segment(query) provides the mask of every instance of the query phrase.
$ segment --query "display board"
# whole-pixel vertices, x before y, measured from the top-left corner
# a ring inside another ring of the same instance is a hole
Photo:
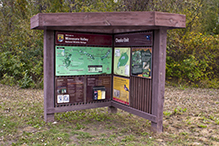
[[[93,76],[87,77],[86,82],[86,102],[91,102],[95,100],[99,100],[94,98],[95,95],[92,94],[94,94],[94,90],[96,90],[97,91],[102,89],[103,88],[104,88],[105,96],[105,98],[103,99],[107,100],[111,99],[111,77],[110,75],[108,76]]]
[[[130,85],[129,87],[130,83],[129,85],[130,80],[126,78],[114,76],[113,79],[113,100],[114,100],[121,103],[129,105],[129,93]]]
[[[115,52],[114,50],[114,74],[118,75],[125,76],[129,77],[130,75],[130,48],[114,48]]]
[[[84,102],[84,77],[67,77],[69,78],[64,77],[58,78],[56,76],[55,83],[56,81],[56,85],[55,94],[56,98],[55,100],[57,104],[70,103],[75,103]]]
[[[135,76],[151,78],[152,62],[152,48],[150,47],[146,47],[148,48],[132,48],[132,59],[131,74]]]
[[[86,76],[57,77],[55,79],[55,101],[56,105],[65,104],[75,104],[79,103],[92,102],[98,100],[110,100],[111,98],[111,75],[106,75],[102,76],[92,76],[84,77]],[[96,100],[94,95],[95,91],[100,92],[102,93],[100,94],[95,94],[98,95]],[[101,99],[100,97],[101,94]]]
[[[112,62],[112,48],[108,47],[89,47],[69,46],[56,46],[55,49],[55,55],[56,53],[55,60],[55,75],[58,76],[82,75],[87,75],[106,74],[111,74]]]

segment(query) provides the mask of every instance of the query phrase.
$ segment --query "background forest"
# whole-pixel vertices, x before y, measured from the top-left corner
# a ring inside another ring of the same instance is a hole
[[[134,11],[158,11],[183,14],[186,14],[186,28],[178,30],[168,30],[167,51],[166,78],[168,83],[175,84],[184,84],[199,87],[204,87],[219,88],[219,15],[219,0],[0,0],[0,82],[3,84],[14,85],[18,85],[22,88],[29,88],[27,87],[39,88],[43,88],[43,31],[34,30],[30,30],[30,18],[38,13],[73,12],[89,12]]]

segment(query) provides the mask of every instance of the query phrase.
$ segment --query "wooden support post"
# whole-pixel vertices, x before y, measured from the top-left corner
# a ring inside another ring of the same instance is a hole
[[[110,113],[114,114],[117,113],[117,108],[113,106],[109,106],[108,109],[108,113],[112,114]]]
[[[44,119],[46,122],[50,122],[54,121],[54,113],[48,113],[48,109],[53,109],[54,107],[54,84],[55,86],[54,79],[54,31],[50,30],[44,30]]]
[[[167,30],[164,28],[160,28],[162,29],[156,30],[154,32],[154,41],[153,60],[153,71],[152,69],[153,74],[152,79],[153,77],[152,90],[152,115],[155,115],[156,117],[156,122],[152,122],[151,125],[152,131],[157,132],[162,132],[163,130],[163,105],[164,101],[165,81],[165,74],[166,54],[166,46]]]

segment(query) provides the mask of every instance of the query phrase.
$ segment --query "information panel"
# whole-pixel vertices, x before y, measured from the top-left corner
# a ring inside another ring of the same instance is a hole
[[[55,59],[56,62],[55,75],[58,76],[81,75],[87,75],[106,74],[111,74],[112,58],[112,48],[108,47],[89,47],[69,46],[56,46],[55,49],[56,58]]]
[[[143,77],[151,78],[151,74],[152,60],[152,48],[150,47],[148,48],[132,48],[132,62],[131,71],[132,75],[136,76]]]
[[[84,102],[84,77],[79,77],[61,78],[57,78],[57,76],[55,81],[56,83],[56,93],[55,91],[56,97],[56,102],[57,104],[70,103],[75,103]]]
[[[120,77],[118,77],[114,76],[113,79],[113,100],[114,100],[121,103],[129,105],[129,79],[124,78]]]
[[[130,48],[115,48],[114,51],[115,49],[114,56],[114,74],[119,75],[125,76],[129,77],[130,75],[130,69],[129,71],[130,65]]]
[[[104,93],[105,98],[103,98],[107,100],[111,99],[111,76],[89,76],[91,77],[87,77],[86,83],[86,87],[87,91],[86,94],[87,94],[86,98],[86,102],[91,102],[95,100],[95,98],[93,96],[93,92],[95,89],[100,90],[99,88],[104,88]]]

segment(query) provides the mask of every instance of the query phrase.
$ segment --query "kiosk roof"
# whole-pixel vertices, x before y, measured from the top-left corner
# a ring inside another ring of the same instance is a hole
[[[69,13],[40,13],[36,15],[31,18],[31,29],[48,30],[76,31],[81,32],[107,33],[111,34],[127,32],[139,31],[143,31],[157,29],[164,27],[168,29],[181,28],[186,28],[186,17],[185,15],[153,11],[154,12],[147,11],[142,12],[91,12]]]

